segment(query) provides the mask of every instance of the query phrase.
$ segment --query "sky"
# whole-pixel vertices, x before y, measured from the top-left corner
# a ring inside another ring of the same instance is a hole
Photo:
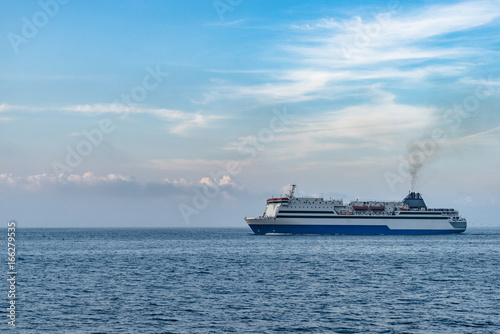
[[[401,200],[411,189],[421,192],[429,207],[455,207],[469,222],[469,226],[500,226],[496,208],[500,205],[500,61],[500,1],[295,1],[206,0],[194,1],[84,1],[54,0],[24,1],[4,0],[0,6],[0,221],[17,220],[19,227],[246,227],[243,217],[263,214],[266,199],[286,192],[289,184],[297,184],[296,195],[345,199]]]

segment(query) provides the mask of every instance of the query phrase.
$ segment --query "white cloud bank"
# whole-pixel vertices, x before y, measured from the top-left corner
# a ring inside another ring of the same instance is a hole
[[[189,181],[182,178],[178,179],[170,180],[166,178],[160,181],[154,182],[139,182],[134,177],[115,174],[110,174],[103,176],[98,176],[91,172],[87,172],[82,174],[68,174],[52,175],[44,173],[26,176],[22,177],[7,173],[0,174],[0,188],[23,192],[51,194],[49,193],[62,194],[68,193],[74,196],[82,195],[86,195],[126,197],[160,197],[171,196],[179,198],[192,195],[192,189],[206,185],[212,187],[217,186],[223,188],[225,191],[242,190],[229,175],[223,175],[219,180],[215,180],[209,177],[204,177],[197,181]]]

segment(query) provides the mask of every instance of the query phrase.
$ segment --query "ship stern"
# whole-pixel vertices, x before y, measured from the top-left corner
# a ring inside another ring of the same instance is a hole
[[[462,220],[453,220],[449,221],[450,225],[453,227],[454,231],[454,232],[459,233],[465,232],[465,231],[467,228],[467,221],[464,219],[460,219]]]

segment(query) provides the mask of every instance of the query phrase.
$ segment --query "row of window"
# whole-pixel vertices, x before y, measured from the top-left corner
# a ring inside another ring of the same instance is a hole
[[[305,207],[300,206],[296,207],[298,206],[292,206],[288,208],[318,208],[327,209],[331,209],[331,207],[327,207],[329,206],[325,207],[313,206],[303,206]]]

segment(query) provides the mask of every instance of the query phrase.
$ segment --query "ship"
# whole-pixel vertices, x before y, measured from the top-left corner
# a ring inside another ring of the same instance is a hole
[[[326,199],[318,197],[294,197],[296,185],[294,184],[287,195],[279,197],[267,199],[267,204],[263,215],[258,217],[245,217],[245,220],[254,233],[259,235],[270,234],[360,234],[376,235],[395,234],[437,234],[460,233],[465,231],[467,227],[467,220],[461,217],[456,209],[448,208],[428,208],[420,193],[411,191],[402,201],[363,201],[357,200],[344,204],[343,199]]]

